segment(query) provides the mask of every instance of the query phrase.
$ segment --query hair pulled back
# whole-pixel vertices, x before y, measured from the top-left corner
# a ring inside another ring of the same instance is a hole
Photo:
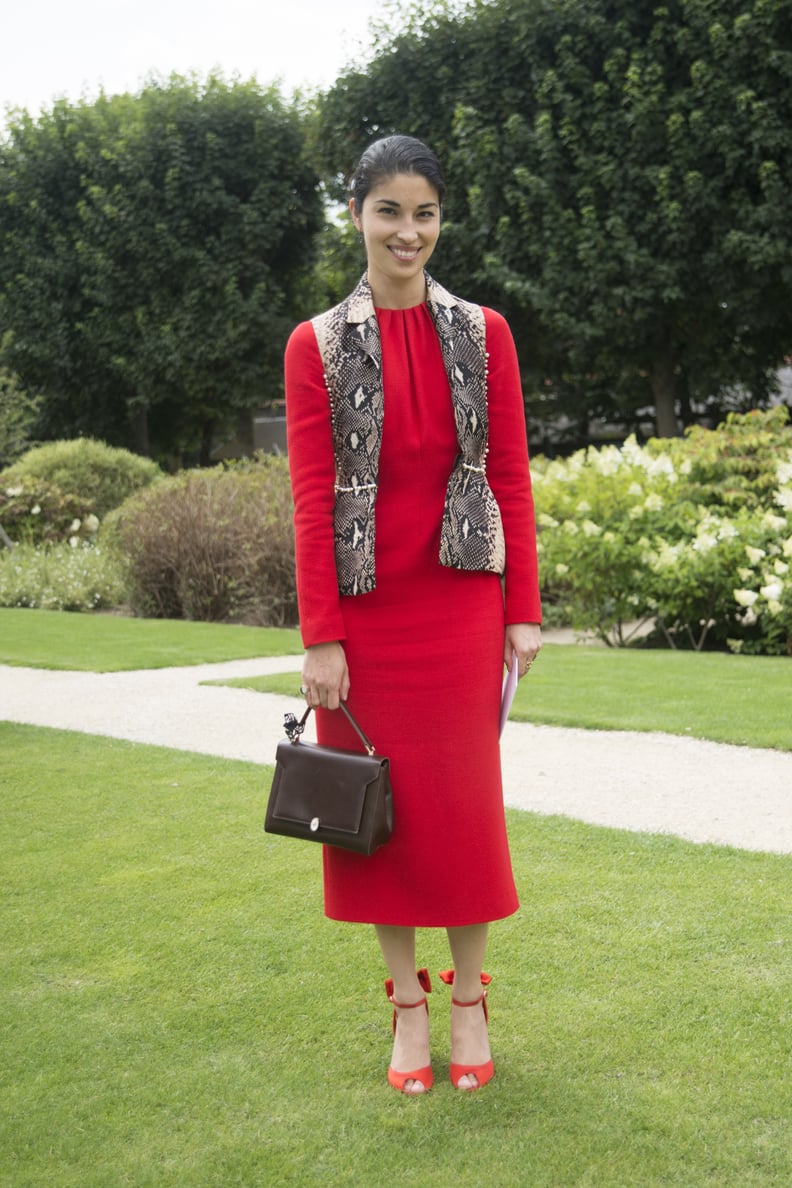
[[[416,138],[404,135],[393,135],[375,141],[364,151],[350,180],[349,187],[356,214],[360,214],[365,199],[370,191],[388,178],[401,174],[421,175],[437,192],[440,205],[444,202],[446,187],[442,169],[434,152],[424,143]]]

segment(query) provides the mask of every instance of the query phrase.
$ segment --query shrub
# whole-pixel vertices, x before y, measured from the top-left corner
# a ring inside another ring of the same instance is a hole
[[[622,448],[588,449],[562,461],[537,460],[534,465],[542,593],[556,615],[564,612],[576,628],[592,631],[608,643],[622,644],[628,641],[631,622],[654,622],[659,639],[673,647],[729,646],[732,650],[792,655],[792,446],[784,409],[732,418],[718,431],[695,430],[686,440],[652,441],[643,450],[630,438]]]
[[[296,622],[292,506],[287,464],[284,459],[264,458],[244,465],[189,471],[167,478],[132,497],[108,522],[107,533],[122,551],[126,560],[129,603],[139,615],[280,626]]]
[[[101,548],[84,543],[66,544],[37,548],[30,545],[20,545],[11,552],[0,554],[0,607],[24,607],[70,611],[89,611],[122,605],[124,595],[123,576],[115,556]]]
[[[649,613],[654,613],[657,625],[666,641],[672,647],[691,647],[700,651],[707,641],[724,645],[736,622],[738,609],[733,596],[735,578],[745,558],[746,541],[756,540],[757,530],[753,514],[743,508],[733,520],[710,511],[691,526],[687,535],[678,534],[674,542],[663,536],[655,537],[644,555],[643,603]]]
[[[32,448],[0,475],[0,485],[14,485],[23,477],[42,479],[58,487],[66,494],[79,496],[91,503],[93,512],[101,519],[112,509],[121,505],[132,493],[148,485],[162,476],[162,472],[155,462],[122,449],[111,448],[104,443],[88,438],[54,442]]]
[[[679,498],[733,512],[740,508],[756,508],[770,505],[777,485],[776,467],[779,457],[792,450],[792,427],[789,423],[789,410],[784,404],[767,411],[754,410],[745,414],[731,413],[723,424],[713,431],[697,426],[689,428],[684,439],[654,439],[646,445],[650,454],[666,454],[676,466],[679,476]]]
[[[537,458],[532,466],[538,516],[540,569],[543,599],[552,607],[560,607],[576,628],[592,632],[608,643],[624,644],[629,638],[630,624],[652,616],[645,604],[645,556],[648,539],[661,530],[667,521],[673,501],[674,467],[664,455],[653,457],[630,438],[621,449],[612,447],[579,451],[568,459],[549,462]]]
[[[90,539],[99,527],[99,520],[93,513],[91,503],[77,494],[64,494],[59,488],[43,479],[29,476],[0,480],[0,524],[13,543],[39,544],[61,542],[74,538]]]
[[[736,573],[740,583],[732,591],[736,613],[737,629],[726,642],[732,651],[756,654],[792,655],[792,513],[792,481],[788,486],[780,488],[776,495],[788,510],[788,516],[780,516],[769,510],[754,517],[754,539],[745,543],[742,564]]]

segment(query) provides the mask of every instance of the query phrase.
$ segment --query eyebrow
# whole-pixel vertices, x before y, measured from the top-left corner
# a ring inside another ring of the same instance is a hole
[[[389,205],[400,208],[401,204],[396,200],[385,198],[383,197],[375,200],[376,202]],[[430,208],[432,207],[439,208],[439,202],[434,201],[418,204],[418,209]]]

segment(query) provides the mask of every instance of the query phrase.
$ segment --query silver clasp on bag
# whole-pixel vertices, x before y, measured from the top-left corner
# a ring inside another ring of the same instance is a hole
[[[310,831],[314,832],[318,831],[320,822],[318,817],[313,817],[310,822]]]
[[[284,730],[290,742],[296,743],[304,731],[306,718],[300,720],[292,713],[286,713],[284,716]]]

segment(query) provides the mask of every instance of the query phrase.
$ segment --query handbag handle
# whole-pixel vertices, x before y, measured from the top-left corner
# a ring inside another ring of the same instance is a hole
[[[292,743],[297,743],[304,730],[308,718],[313,708],[310,704],[306,709],[302,719],[298,720],[294,714],[288,712],[284,717],[284,726],[287,736]],[[340,701],[339,705],[362,742],[369,755],[374,755],[375,748],[362,729],[344,702]]]

